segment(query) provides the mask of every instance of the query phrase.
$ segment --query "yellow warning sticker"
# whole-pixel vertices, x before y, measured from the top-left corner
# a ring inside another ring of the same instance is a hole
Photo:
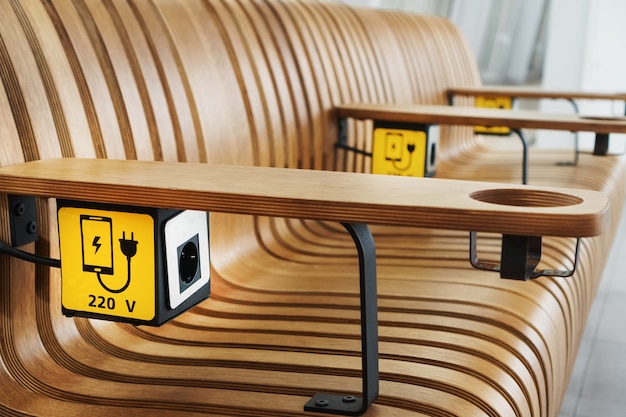
[[[379,174],[405,176],[424,177],[425,157],[427,142],[426,132],[420,131],[416,131],[400,129],[382,128],[375,128],[373,136],[372,167],[372,173]]]
[[[488,97],[478,96],[475,100],[475,107],[501,109],[512,109],[512,97]],[[511,132],[510,128],[505,126],[494,126],[490,127],[482,126],[475,126],[475,133],[482,134],[509,135]]]
[[[62,304],[66,309],[141,320],[152,320],[155,315],[155,278],[154,219],[147,214],[112,211],[85,208],[61,207],[58,212],[61,259],[62,289]]]

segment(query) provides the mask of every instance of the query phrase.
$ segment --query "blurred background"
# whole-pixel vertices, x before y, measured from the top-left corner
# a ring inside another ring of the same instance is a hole
[[[626,1],[622,0],[342,0],[347,4],[393,9],[399,9],[444,16],[456,24],[464,34],[476,58],[484,84],[529,85],[550,89],[613,92],[626,92]],[[623,116],[625,112],[624,101],[582,101],[577,102],[581,114],[600,116]],[[567,132],[533,133],[534,147],[572,148],[572,135]],[[544,100],[540,102],[522,102],[521,107],[553,112],[572,112],[571,104],[561,100]],[[581,149],[593,149],[593,134],[580,134]],[[624,152],[624,144],[613,141],[611,152]]]
[[[626,52],[626,3],[622,0],[342,0],[349,4],[394,9],[400,9],[444,16],[454,22],[464,33],[476,57],[485,84],[509,84],[548,83],[567,88],[621,89],[626,91]],[[623,71],[614,71],[616,65]]]

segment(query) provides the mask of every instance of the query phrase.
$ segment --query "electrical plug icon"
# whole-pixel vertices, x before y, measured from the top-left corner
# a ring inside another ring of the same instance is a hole
[[[125,233],[123,230],[122,238],[119,239],[120,244],[120,248],[122,252],[127,258],[130,263],[130,259],[136,255],[137,249],[138,241],[134,239],[134,232],[131,232],[131,236],[130,239],[126,239]]]
[[[127,239],[124,230],[122,236],[119,240],[120,244],[120,249],[126,257],[127,261],[127,278],[125,283],[122,287],[117,289],[113,289],[106,285],[102,279],[101,275],[98,272],[97,276],[98,280],[103,288],[108,291],[115,294],[122,293],[127,289],[131,282],[131,258],[135,256],[137,252],[138,241],[134,239],[134,234],[132,231],[131,234],[130,239]]]

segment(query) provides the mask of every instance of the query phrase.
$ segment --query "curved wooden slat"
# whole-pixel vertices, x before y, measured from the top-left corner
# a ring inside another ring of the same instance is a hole
[[[296,0],[184,0],[112,1],[14,0],[0,5],[0,165],[7,166],[62,157],[159,160],[369,172],[369,160],[342,155],[334,150],[337,127],[333,107],[355,101],[407,104],[444,104],[449,86],[478,87],[480,82],[475,60],[457,28],[438,17],[352,7],[332,2]],[[315,390],[356,391],[360,390],[357,257],[347,234],[336,223],[216,213],[212,215],[212,298],[160,328],[143,328],[85,319],[66,319],[60,314],[60,273],[1,256],[0,414],[7,415],[69,416],[153,415],[302,416],[302,405]],[[569,280],[545,279],[524,283],[504,281],[468,266],[465,231],[373,226],[379,256],[381,395],[366,415],[414,415],[556,416],[622,205],[625,183],[622,163],[616,158],[595,159],[583,154],[577,167],[556,167],[564,152],[532,150],[530,181],[531,185],[605,191],[612,198],[607,234],[583,240],[579,271]],[[438,171],[439,177],[514,184],[519,177],[517,143],[508,149],[472,134],[470,127],[442,129]],[[58,257],[54,201],[39,201],[40,241],[23,249]],[[567,239],[545,238],[543,259],[547,267],[562,268],[571,261],[572,247]],[[349,143],[369,147],[371,124],[358,122]],[[498,257],[500,240],[490,235],[481,236],[479,248],[485,256]],[[0,240],[9,240],[8,222],[1,221]],[[0,209],[7,212],[7,198],[2,197]]]

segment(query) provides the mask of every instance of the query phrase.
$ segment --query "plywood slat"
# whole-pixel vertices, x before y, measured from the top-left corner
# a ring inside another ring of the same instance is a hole
[[[594,191],[496,184],[470,181],[400,177],[340,172],[314,171],[278,168],[141,161],[87,159],[71,158],[34,161],[0,169],[0,188],[3,192],[108,203],[129,204],[140,206],[176,208],[337,221],[493,232],[512,234],[580,237],[597,235],[602,232],[609,203],[606,193]],[[481,202],[472,195],[480,195]]]
[[[587,91],[549,90],[539,88],[508,86],[491,86],[456,87],[448,88],[446,92],[450,95],[495,97],[510,96],[521,98],[529,98],[574,99],[588,99],[611,100],[626,100],[626,93],[614,92]]]
[[[598,133],[626,133],[626,119],[619,117],[589,117],[570,114],[553,114],[527,110],[512,110],[440,105],[408,105],[386,104],[358,104],[337,105],[337,113],[339,117],[348,117],[399,122],[423,123],[449,125],[457,125],[506,126],[512,128],[545,129],[571,131],[586,131]]]

